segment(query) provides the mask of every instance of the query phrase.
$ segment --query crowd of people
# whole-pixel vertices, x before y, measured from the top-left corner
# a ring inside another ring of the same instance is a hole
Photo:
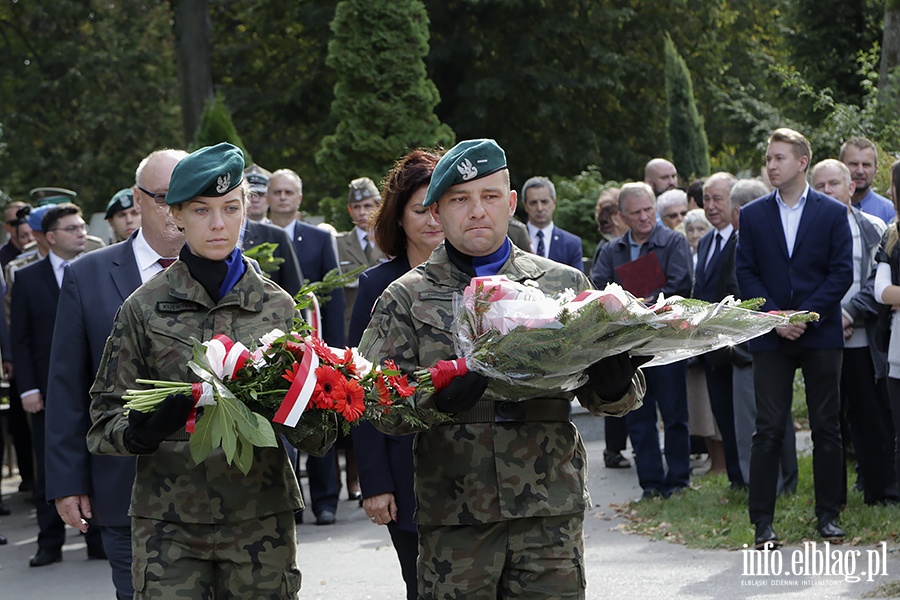
[[[892,310],[900,304],[900,244],[894,203],[876,193],[877,149],[865,137],[847,140],[838,156],[813,163],[809,142],[797,131],[778,129],[768,139],[763,179],[741,179],[721,171],[694,182],[680,181],[675,165],[660,157],[647,162],[643,180],[604,189],[596,202],[597,251],[585,259],[581,238],[553,224],[557,189],[547,177],[532,177],[513,191],[505,151],[491,139],[465,140],[446,152],[420,149],[401,157],[379,185],[364,176],[348,183],[347,208],[354,227],[345,234],[301,220],[302,180],[293,170],[245,165],[242,151],[226,142],[192,152],[168,149],[151,152],[136,168],[134,185],[114,193],[107,206],[108,240],[91,236],[72,190],[36,187],[29,202],[10,202],[3,213],[8,242],[0,248],[6,314],[0,321],[0,349],[11,402],[6,415],[24,491],[34,493],[39,533],[32,568],[60,562],[67,524],[83,532],[89,558],[109,560],[117,598],[212,597],[293,598],[300,588],[295,527],[306,513],[298,478],[305,469],[313,521],[326,527],[336,521],[342,487],[376,525],[387,526],[399,560],[408,598],[585,597],[583,515],[588,504],[586,451],[570,417],[573,399],[605,421],[605,468],[635,468],[643,501],[687,492],[693,454],[708,454],[710,469],[749,493],[748,510],[757,549],[781,545],[774,523],[776,496],[796,490],[798,473],[791,408],[795,370],[802,370],[813,440],[816,530],[823,540],[841,542],[840,510],[854,484],[869,505],[899,503],[900,341]],[[729,296],[766,298],[761,310],[817,312],[820,321],[783,327],[746,343],[664,366],[642,367],[645,360],[619,353],[588,367],[583,387],[523,401],[496,395],[482,374],[464,372],[433,393],[415,392],[414,402],[452,417],[413,425],[388,416],[331,440],[328,435],[256,450],[247,475],[217,455],[195,466],[184,425],[195,406],[191,397],[172,393],[154,413],[125,412],[123,394],[138,379],[189,380],[190,340],[224,332],[249,343],[274,327],[289,328],[295,311],[291,298],[305,281],[320,281],[329,271],[361,268],[362,274],[323,303],[317,333],[332,347],[353,346],[374,363],[390,358],[406,373],[454,357],[452,301],[474,276],[502,275],[517,281],[533,280],[547,293],[618,284],[650,305],[663,293],[717,302]],[[264,243],[274,244],[278,267],[267,273],[242,253]],[[893,200],[900,182],[900,161],[891,166]],[[851,448],[857,467],[848,478],[847,458]]]

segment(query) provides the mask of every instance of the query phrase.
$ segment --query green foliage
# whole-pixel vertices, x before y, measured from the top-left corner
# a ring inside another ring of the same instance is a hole
[[[730,490],[727,475],[707,475],[695,478],[692,487],[665,500],[657,499],[635,502],[621,508],[623,515],[630,520],[629,529],[642,534],[696,548],[740,549],[746,544],[752,544],[754,530],[747,517],[747,491]],[[812,458],[808,453],[798,456],[799,480],[796,493],[777,498],[774,527],[785,544],[791,545],[817,539],[816,520],[812,504],[814,496],[812,466]],[[866,506],[859,491],[850,486],[847,505],[843,509],[839,520],[841,525],[854,540],[854,545],[863,547],[897,539],[900,516],[900,506]]]
[[[60,186],[78,191],[78,201],[87,212],[102,210],[115,191],[134,184],[134,172],[141,159],[157,148],[183,146],[177,95],[169,92],[177,87],[169,5],[157,0],[139,0],[114,4],[83,0],[46,2],[0,2],[0,39],[4,40],[0,71],[0,185],[12,198],[25,201],[29,189],[39,186]]]
[[[331,112],[336,125],[334,133],[324,137],[315,160],[333,187],[345,186],[354,178],[366,176],[379,181],[398,157],[417,147],[453,144],[453,131],[438,120],[433,111],[439,100],[437,89],[427,76],[424,60],[428,53],[428,16],[420,0],[344,0],[338,4],[332,24],[333,37],[329,45],[327,65],[334,69],[337,78]]]
[[[339,231],[349,231],[354,225],[347,209],[347,202],[345,197],[334,198],[329,196],[322,199],[319,205],[319,211],[326,222],[331,224]]]
[[[694,96],[690,73],[684,60],[679,54],[670,36],[665,34],[665,85],[668,104],[668,125],[669,141],[675,165],[682,177],[689,181],[708,175],[710,166],[708,142],[702,118],[699,114]]]
[[[219,93],[208,100],[201,115],[200,124],[193,142],[190,147],[191,151],[207,146],[215,145],[222,142],[228,142],[240,148],[244,154],[245,164],[249,165],[253,163],[252,159],[244,145],[235,127],[225,102],[223,94]]]

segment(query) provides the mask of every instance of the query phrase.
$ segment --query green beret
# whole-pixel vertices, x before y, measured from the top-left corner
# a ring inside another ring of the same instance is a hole
[[[244,159],[242,151],[234,145],[225,142],[212,146],[208,146],[195,151],[179,161],[173,169],[165,202],[169,205],[177,205],[199,196],[212,197],[221,197],[240,185],[243,179]]]
[[[507,164],[505,153],[493,139],[474,139],[460,142],[450,150],[440,159],[433,172],[431,181],[428,187],[425,200],[422,206],[428,206],[438,201],[451,186],[485,177],[506,168]]]
[[[377,187],[371,179],[366,177],[353,179],[349,185],[348,204],[359,202],[373,197],[379,203],[381,199]]]
[[[116,193],[107,204],[105,218],[107,219],[111,218],[114,214],[129,209],[134,206],[134,194],[132,188],[126,188],[116,192]]]
[[[68,189],[56,187],[39,187],[31,190],[29,194],[37,205],[54,204],[59,204],[65,202],[72,202],[77,196],[76,192]]]

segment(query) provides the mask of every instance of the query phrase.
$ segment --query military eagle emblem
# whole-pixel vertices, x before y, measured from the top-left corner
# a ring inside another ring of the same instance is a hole
[[[218,193],[223,194],[230,188],[231,176],[230,172],[220,176],[217,179],[216,189]]]
[[[457,165],[457,170],[461,173],[463,181],[467,181],[476,177],[478,173],[478,169],[474,166],[468,158]]]

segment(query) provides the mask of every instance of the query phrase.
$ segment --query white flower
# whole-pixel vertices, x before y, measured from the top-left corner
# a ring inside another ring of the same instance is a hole
[[[264,351],[268,350],[274,342],[276,340],[284,336],[286,334],[277,328],[264,335],[259,339],[261,349]]]
[[[353,362],[357,370],[361,374],[365,374],[370,372],[373,366],[373,364],[362,356],[358,351],[359,350],[355,347],[352,348]]]

